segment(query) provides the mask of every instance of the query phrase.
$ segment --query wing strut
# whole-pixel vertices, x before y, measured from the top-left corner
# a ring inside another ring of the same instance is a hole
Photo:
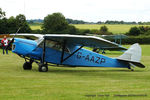
[[[80,46],[80,48],[79,48],[72,53],[67,57],[66,58],[62,57],[64,56],[64,53],[66,42],[64,42],[63,47],[61,60],[61,64],[73,55],[82,48],[85,46],[83,45],[84,46]],[[64,59],[63,60],[63,58],[64,58]]]
[[[41,62],[44,66],[45,56],[45,52],[46,42],[46,38],[44,36],[43,45],[43,51],[42,60],[41,61],[43,62]]]
[[[66,45],[66,41],[65,39],[62,46],[62,50],[61,61],[61,65],[63,62],[64,53]]]

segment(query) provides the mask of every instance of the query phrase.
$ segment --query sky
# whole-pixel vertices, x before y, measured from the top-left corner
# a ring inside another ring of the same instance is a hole
[[[20,14],[24,14],[25,15],[27,19],[43,19],[49,14],[55,13],[56,12],[60,12],[67,18],[82,20],[90,22],[104,21],[109,20],[113,20],[122,21],[120,20],[131,22],[129,21],[133,21],[140,22],[140,21],[145,22],[150,21],[150,0],[0,0],[0,8],[2,8],[2,10],[6,12],[6,17],[8,18],[11,16],[15,16]]]

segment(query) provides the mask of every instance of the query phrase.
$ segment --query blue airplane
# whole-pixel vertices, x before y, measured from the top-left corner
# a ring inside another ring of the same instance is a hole
[[[38,34],[17,34],[17,36],[24,36],[28,38],[28,39],[19,38],[15,38],[16,34],[15,34],[8,46],[7,50],[12,42],[12,52],[15,53],[21,57],[25,59],[25,63],[23,65],[23,69],[26,70],[31,70],[32,68],[32,63],[35,62],[39,65],[38,70],[41,72],[47,72],[48,70],[48,65],[51,64],[61,65],[73,67],[108,67],[123,68],[127,68],[133,70],[130,66],[136,66],[141,68],[145,68],[145,67],[141,62],[140,64],[141,54],[141,48],[138,43],[132,45],[128,50],[124,52],[124,54],[116,58],[111,58],[95,52],[88,50],[82,47],[91,47],[103,49],[114,50],[125,50],[125,48],[113,42],[111,42],[102,38],[93,36],[72,35],[56,34],[48,34],[44,35]],[[31,40],[32,36],[38,38],[35,40]]]

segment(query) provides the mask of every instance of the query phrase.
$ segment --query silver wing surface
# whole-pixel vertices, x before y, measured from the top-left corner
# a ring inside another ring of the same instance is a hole
[[[58,34],[46,34],[44,37],[48,40],[50,40],[62,43],[65,41],[67,44],[68,45],[80,46],[93,47],[108,50],[127,50],[127,49],[115,43],[99,37],[93,36],[88,36],[78,35],[74,35]]]

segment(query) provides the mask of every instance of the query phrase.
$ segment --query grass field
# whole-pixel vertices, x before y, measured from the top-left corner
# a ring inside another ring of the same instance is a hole
[[[123,32],[123,34],[129,31],[130,28],[135,26],[139,27],[137,26],[150,26],[150,25],[105,25],[108,27],[109,31],[113,33],[114,34],[122,34]],[[93,29],[98,29],[99,30],[101,26],[105,26],[104,25],[92,24],[73,24],[76,28],[83,29],[88,29],[92,30]],[[30,25],[30,26],[33,30],[37,29],[41,29],[41,25]]]
[[[109,31],[113,33],[114,34],[120,34],[128,32],[131,27],[138,26],[136,27],[140,26],[144,26],[142,25],[128,25],[120,24],[122,25],[116,24],[118,25],[113,24],[115,25],[105,25],[108,27]],[[94,24],[96,25],[90,24],[75,24],[74,26],[80,29],[98,29],[99,30],[101,26],[105,26],[101,24],[102,25]],[[143,25],[146,26],[148,25]]]
[[[35,24],[31,25],[30,26],[32,30],[40,29],[41,30],[42,29],[40,24],[34,25]]]
[[[27,71],[22,69],[22,65],[24,62],[24,60],[18,56],[10,52],[9,51],[9,55],[2,55],[2,53],[0,53],[0,58],[1,56],[0,63],[0,100],[149,100],[150,98],[150,54],[149,49],[150,51],[150,45],[142,45],[143,52],[142,61],[147,67],[144,69],[139,68],[135,68],[134,72],[129,71],[128,69],[124,69],[116,68],[117,69],[109,68],[73,68],[55,67],[49,66],[49,71],[45,73],[38,72],[38,68],[36,64],[33,64],[33,69]],[[122,53],[114,52],[110,53],[109,51],[106,55],[116,57],[120,55]],[[2,52],[1,49],[0,52]]]

